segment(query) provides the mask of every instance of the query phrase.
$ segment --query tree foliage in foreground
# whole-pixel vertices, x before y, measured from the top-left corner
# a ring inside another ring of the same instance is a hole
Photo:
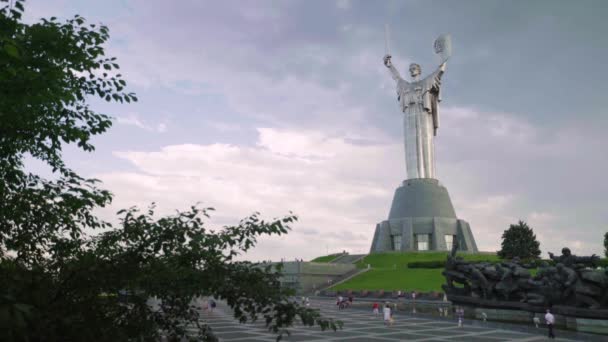
[[[103,45],[109,38],[108,27],[89,24],[79,15],[62,23],[53,17],[30,25],[22,22],[23,1],[0,0],[5,5],[0,11],[0,341],[104,341],[155,340],[162,334],[176,339],[185,334],[186,328],[195,326],[201,340],[214,340],[208,327],[200,321],[193,300],[201,296],[214,296],[225,300],[240,321],[263,319],[269,329],[280,334],[298,319],[305,324],[335,329],[342,323],[324,319],[316,311],[288,301],[289,293],[280,288],[277,274],[273,270],[254,267],[251,263],[235,261],[235,257],[253,247],[260,236],[287,233],[295,215],[264,222],[257,213],[218,232],[208,230],[203,222],[210,209],[193,208],[156,219],[153,206],[143,212],[136,208],[120,211],[120,226],[114,227],[94,216],[93,209],[107,205],[112,199],[110,192],[97,188],[98,180],[82,178],[65,164],[61,155],[62,146],[74,143],[84,151],[94,151],[90,138],[104,132],[111,126],[110,116],[92,111],[86,100],[96,96],[115,103],[137,101],[134,94],[125,92],[126,83],[117,72],[116,59],[105,57]],[[23,168],[26,155],[50,165],[56,177],[50,180],[28,172]],[[95,236],[86,235],[85,230],[105,228]],[[148,305],[153,297],[159,305]],[[125,301],[119,293],[127,294]]]
[[[541,253],[539,248],[540,244],[537,240],[533,230],[524,222],[520,220],[516,225],[510,225],[509,229],[505,230],[502,235],[502,240],[501,249],[497,254],[502,258],[510,259],[518,256],[521,259],[538,259]]]

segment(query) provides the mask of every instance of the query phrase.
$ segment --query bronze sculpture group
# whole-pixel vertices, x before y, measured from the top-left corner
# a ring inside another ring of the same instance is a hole
[[[552,262],[542,261],[534,274],[530,271],[535,265],[526,264],[516,257],[511,260],[494,263],[488,262],[468,262],[456,255],[457,243],[448,256],[444,273],[447,282],[442,286],[451,301],[474,306],[524,310],[538,312],[548,307],[555,307],[561,314],[592,317],[608,317],[608,270],[597,268],[599,258],[594,255],[587,257],[579,257],[571,254],[569,248],[563,248],[560,257],[549,253]]]

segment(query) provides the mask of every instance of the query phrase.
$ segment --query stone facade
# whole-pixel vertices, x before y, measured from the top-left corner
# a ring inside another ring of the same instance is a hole
[[[471,252],[478,252],[477,247],[469,225],[466,221],[458,219],[446,188],[435,179],[423,178],[405,180],[395,193],[388,219],[377,224],[371,248],[370,253],[393,251],[450,251],[454,240],[459,242],[459,250]]]

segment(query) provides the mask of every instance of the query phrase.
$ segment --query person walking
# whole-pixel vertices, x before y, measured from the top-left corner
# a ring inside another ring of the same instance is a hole
[[[555,334],[554,336],[553,328],[555,321],[554,315],[551,313],[549,309],[546,310],[545,320],[548,327],[548,338],[553,339],[555,339]]]
[[[388,326],[391,324],[390,321],[392,317],[391,310],[389,303],[388,302],[385,305],[384,309],[383,307],[383,316],[385,325]]]
[[[372,308],[373,308],[373,312],[374,316],[376,316],[377,317],[379,313],[379,304],[376,302],[374,302]]]
[[[462,327],[463,326],[464,310],[462,307],[460,307],[456,309],[456,313],[458,318],[458,327]]]

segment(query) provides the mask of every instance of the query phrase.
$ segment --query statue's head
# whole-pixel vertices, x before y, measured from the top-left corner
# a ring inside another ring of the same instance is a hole
[[[566,247],[562,249],[562,254],[565,256],[570,256],[571,254],[571,252],[569,248]]]
[[[421,74],[421,68],[419,64],[415,63],[411,63],[409,67],[410,74],[412,78],[415,78]]]

